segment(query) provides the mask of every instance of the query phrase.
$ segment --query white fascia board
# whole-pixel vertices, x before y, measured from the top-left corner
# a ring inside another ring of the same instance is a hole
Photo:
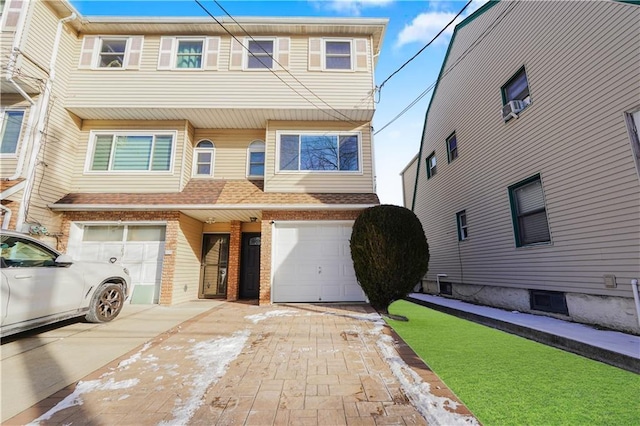
[[[26,185],[27,180],[24,180],[19,183],[7,189],[0,193],[0,200],[3,200],[18,192],[23,189]]]
[[[148,210],[157,211],[170,210],[168,211],[181,210],[353,210],[364,209],[376,206],[378,204],[292,204],[270,205],[262,205],[238,204],[222,205],[218,204],[214,205],[208,204],[201,205],[191,204],[184,205],[174,204],[154,204],[150,205],[136,204],[125,204],[121,205],[107,204],[49,204],[48,207],[53,210],[62,211],[144,211]]]

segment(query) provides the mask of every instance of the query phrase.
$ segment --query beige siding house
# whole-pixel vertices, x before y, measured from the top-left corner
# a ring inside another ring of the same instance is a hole
[[[78,259],[120,262],[131,271],[133,284],[131,302],[172,304],[197,298],[258,299],[262,302],[364,301],[365,297],[356,282],[348,250],[352,223],[362,209],[379,204],[374,185],[371,124],[374,112],[374,70],[387,23],[386,19],[288,18],[246,18],[222,20],[222,26],[209,18],[113,18],[80,16],[67,1],[6,1],[2,19],[2,108],[3,126],[1,178],[3,227],[37,235]]]
[[[428,111],[416,169],[414,160],[403,173],[406,204],[420,217],[430,246],[430,266],[423,284],[423,291],[512,310],[539,313],[636,333],[640,331],[631,282],[640,277],[640,149],[637,132],[640,116],[640,49],[640,7],[624,2],[506,2],[488,3],[456,27]]]

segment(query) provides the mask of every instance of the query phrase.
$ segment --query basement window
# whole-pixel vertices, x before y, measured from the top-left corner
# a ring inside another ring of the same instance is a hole
[[[569,315],[568,308],[566,302],[565,293],[561,292],[557,292],[540,290],[530,290],[530,306],[532,310]]]

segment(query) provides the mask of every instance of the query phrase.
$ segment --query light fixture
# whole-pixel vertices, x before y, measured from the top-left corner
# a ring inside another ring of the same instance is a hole
[[[249,221],[253,223],[257,221],[257,217],[250,217],[249,219],[251,220]]]
[[[209,224],[214,224],[216,221],[214,217],[210,217],[206,219],[206,223]]]

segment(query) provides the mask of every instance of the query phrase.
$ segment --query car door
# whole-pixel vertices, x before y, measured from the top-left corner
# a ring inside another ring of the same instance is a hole
[[[1,242],[2,254],[2,272],[3,278],[2,293],[2,302],[6,304],[2,325],[9,325],[30,320],[77,310],[80,306],[84,293],[84,280],[81,273],[72,266],[59,266],[54,262],[58,255],[44,245],[26,238],[4,235]]]

